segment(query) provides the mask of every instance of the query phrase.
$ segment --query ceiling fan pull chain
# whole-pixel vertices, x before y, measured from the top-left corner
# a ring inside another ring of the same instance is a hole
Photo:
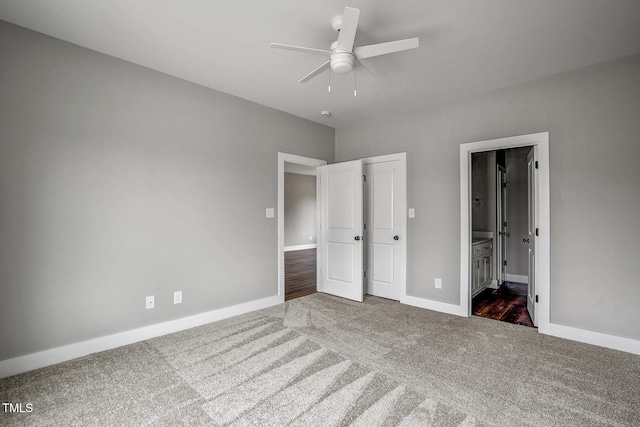
[[[357,95],[357,67],[354,61],[354,97],[358,96]]]

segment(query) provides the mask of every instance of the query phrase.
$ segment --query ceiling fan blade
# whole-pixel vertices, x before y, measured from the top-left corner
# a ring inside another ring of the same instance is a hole
[[[377,79],[377,75],[364,63],[358,59],[357,60],[358,64],[363,68],[375,79]]]
[[[365,46],[356,47],[353,52],[358,59],[362,59],[398,52],[419,47],[419,38],[411,38],[413,39],[408,39],[389,42]]]
[[[330,68],[330,60],[322,64],[322,65],[315,69],[310,73],[303,77],[299,82],[300,83],[306,82],[313,78],[314,77]]]
[[[359,19],[360,10],[354,8],[346,7],[343,15],[343,19],[337,43],[336,48],[350,52],[352,52]]]
[[[296,51],[305,53],[309,53],[319,55],[325,56],[329,56],[333,53],[331,51],[319,49],[296,46],[274,43],[270,43],[269,47],[274,48],[286,50]]]

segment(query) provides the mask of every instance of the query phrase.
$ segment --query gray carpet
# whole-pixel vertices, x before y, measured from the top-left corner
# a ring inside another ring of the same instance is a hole
[[[466,319],[402,305],[382,298],[368,297],[361,304],[321,294],[314,294],[274,307],[0,380],[0,401],[32,403],[34,412],[19,414],[0,413],[0,426],[148,425],[319,426],[475,426],[482,425],[539,426],[640,425],[640,356],[624,353],[537,334],[535,329],[479,318]]]

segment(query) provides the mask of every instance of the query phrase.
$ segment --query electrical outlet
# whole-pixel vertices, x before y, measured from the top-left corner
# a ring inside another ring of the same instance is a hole
[[[266,218],[274,218],[275,212],[274,213],[274,208],[266,208],[265,214],[266,216]]]
[[[435,278],[435,288],[437,289],[441,289],[442,287],[442,282],[441,278]]]
[[[178,291],[174,292],[174,304],[178,304],[182,303],[182,291]]]
[[[155,301],[154,296],[147,296],[146,299],[146,309],[153,309],[155,306]]]
[[[408,211],[408,217],[411,218],[415,218],[415,208],[409,208]]]

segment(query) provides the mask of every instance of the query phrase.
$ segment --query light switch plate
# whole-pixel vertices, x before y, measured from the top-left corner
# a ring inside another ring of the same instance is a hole
[[[146,309],[152,309],[155,307],[155,303],[154,296],[147,296],[146,299]]]
[[[174,304],[178,304],[182,303],[182,291],[178,291],[174,292]]]
[[[274,208],[266,208],[266,218],[274,218]]]
[[[411,218],[415,218],[415,208],[409,208],[408,211],[408,217]]]

